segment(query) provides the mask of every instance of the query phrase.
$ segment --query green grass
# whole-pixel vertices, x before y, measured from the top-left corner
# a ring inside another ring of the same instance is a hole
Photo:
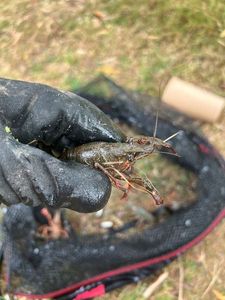
[[[80,81],[75,78],[74,76],[68,75],[69,76],[65,79],[65,83],[67,90],[75,90],[81,87],[81,85]]]

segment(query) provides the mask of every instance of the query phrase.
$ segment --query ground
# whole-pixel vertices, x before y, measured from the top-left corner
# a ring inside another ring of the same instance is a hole
[[[127,0],[104,1],[64,0],[55,1],[51,0],[1,0],[0,5],[0,76],[4,77],[45,83],[63,89],[77,88],[100,73],[104,73],[110,76],[120,84],[125,87],[154,95],[160,95],[168,79],[173,75],[183,78],[220,95],[225,95],[225,13],[223,0],[208,0],[204,1],[192,0],[158,0],[141,0],[137,1]],[[225,225],[223,221],[206,239],[168,267],[169,277],[150,299],[154,300],[191,299],[220,300],[225,298],[225,255]],[[143,292],[156,278],[148,279],[143,283],[126,287],[102,298],[103,299],[138,300],[142,299]],[[225,117],[215,124],[205,124],[201,128],[214,145],[225,155]],[[171,176],[168,183],[173,184],[173,180]]]

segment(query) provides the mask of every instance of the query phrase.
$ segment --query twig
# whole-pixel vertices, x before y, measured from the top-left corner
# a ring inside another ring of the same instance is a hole
[[[183,297],[183,293],[184,277],[184,271],[182,261],[180,257],[179,260],[179,287],[178,300],[182,300],[184,299]]]
[[[33,144],[38,141],[35,139],[31,141],[27,144],[29,145]]]
[[[169,274],[168,272],[165,272],[159,276],[157,280],[153,283],[144,291],[143,296],[146,299],[148,299],[153,293],[167,278]]]
[[[204,299],[205,295],[210,291],[217,280],[219,276],[222,269],[222,267],[221,267],[216,271],[218,272],[213,272],[214,274],[211,281],[210,282],[204,292],[201,297],[201,299]]]

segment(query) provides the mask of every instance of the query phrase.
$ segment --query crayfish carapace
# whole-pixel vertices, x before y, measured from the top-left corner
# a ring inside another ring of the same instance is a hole
[[[148,156],[155,152],[172,154],[173,155],[177,155],[176,151],[173,148],[167,141],[174,136],[174,135],[164,141],[155,137],[140,136],[134,137],[129,137],[123,142],[118,142],[114,143],[110,142],[92,142],[70,149],[65,150],[62,156],[63,159],[68,159],[83,163],[95,168],[99,169],[105,173],[110,179],[114,186],[124,192],[123,198],[127,197],[128,192],[131,188],[149,193],[154,198],[156,205],[161,205],[163,201],[159,193],[147,176],[141,176],[132,169],[136,161]]]

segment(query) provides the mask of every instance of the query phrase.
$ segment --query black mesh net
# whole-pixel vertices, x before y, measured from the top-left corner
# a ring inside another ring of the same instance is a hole
[[[168,212],[167,217],[162,221],[152,224],[151,218],[145,218],[144,226],[138,222],[138,218],[132,218],[114,228],[102,230],[93,230],[96,226],[91,215],[86,221],[91,229],[89,233],[78,229],[71,222],[65,221],[69,234],[69,239],[60,239],[47,241],[36,237],[37,225],[32,208],[22,205],[13,206],[9,208],[4,218],[5,239],[4,244],[4,269],[6,288],[9,292],[34,295],[54,297],[64,299],[75,299],[76,295],[103,284],[107,291],[129,282],[135,282],[168,263],[184,251],[191,247],[206,235],[225,214],[225,164],[222,158],[208,141],[200,135],[194,127],[192,121],[165,106],[160,106],[157,136],[164,139],[176,132],[182,132],[170,141],[181,157],[177,158],[168,157],[173,163],[177,164],[194,174],[196,178],[195,200],[188,205],[182,206],[177,209],[171,210],[171,206],[165,206],[163,213]],[[104,77],[100,77],[83,88],[76,92],[93,102],[114,119],[131,127],[137,132],[146,135],[152,135],[155,123],[155,116],[158,105],[156,99],[135,93],[127,92],[110,80]],[[157,216],[163,212],[161,208],[151,214]],[[76,220],[83,217],[77,213]],[[181,203],[184,200],[186,195],[182,195]]]

